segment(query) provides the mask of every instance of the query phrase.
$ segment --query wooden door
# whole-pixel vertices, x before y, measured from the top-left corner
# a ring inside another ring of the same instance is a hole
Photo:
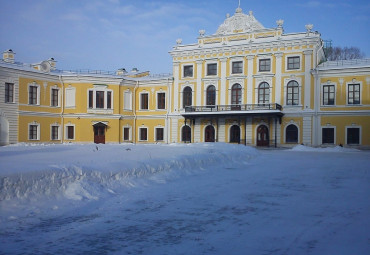
[[[105,126],[94,126],[94,143],[103,143],[104,145],[105,141]]]
[[[268,146],[269,144],[269,137],[268,128],[264,125],[260,125],[257,129],[257,146]]]
[[[215,130],[213,126],[210,125],[206,127],[205,132],[205,142],[215,142]]]

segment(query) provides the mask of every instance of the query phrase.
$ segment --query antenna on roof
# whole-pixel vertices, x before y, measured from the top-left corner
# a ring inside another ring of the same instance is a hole
[[[238,6],[240,9],[240,0],[239,0],[239,4]]]

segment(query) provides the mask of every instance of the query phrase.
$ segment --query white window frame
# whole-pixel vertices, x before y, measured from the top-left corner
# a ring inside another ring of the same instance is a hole
[[[123,100],[124,98],[123,106],[123,110],[128,111],[132,111],[132,91],[128,89],[125,92],[124,90]],[[128,98],[129,98],[129,101],[126,106],[126,99]],[[127,105],[128,107],[128,108],[126,107]],[[127,98],[126,97],[127,94]]]
[[[302,71],[302,54],[290,54],[285,56],[285,71],[288,72],[297,72]],[[288,58],[292,58],[293,57],[299,57],[299,59],[300,67],[297,69],[288,69]]]
[[[324,107],[332,107],[336,106],[337,92],[337,83],[331,82],[331,81],[326,83],[322,83],[321,86],[321,91],[320,98],[321,106]],[[334,105],[325,105],[324,102],[323,98],[324,94],[324,86],[334,86]],[[347,98],[348,100],[348,97]]]
[[[362,139],[362,127],[359,125],[352,125],[348,126],[345,126],[345,144],[351,146],[357,146],[363,144],[361,143]],[[358,128],[359,130],[359,143],[357,144],[347,144],[347,138],[348,132],[348,128]]]
[[[194,106],[195,94],[194,88],[194,84],[186,83],[182,85],[181,85],[180,102],[181,109],[186,109],[184,108],[183,107],[183,92],[186,87],[190,87],[192,91],[192,105],[189,106]]]
[[[103,110],[108,111],[112,111],[113,113],[114,99],[114,93],[112,89],[109,89],[105,86],[103,86],[95,87],[95,85],[93,89],[88,89],[87,92],[87,109],[95,111]],[[96,105],[96,92],[103,92],[104,94],[104,108],[97,108]],[[89,92],[92,91],[93,93],[93,107],[91,108],[89,108]],[[111,92],[111,108],[108,108],[108,92]]]
[[[149,111],[150,109],[150,92],[145,90],[139,93],[139,110],[142,111]],[[143,94],[147,94],[148,95],[147,99],[148,97],[148,101],[147,103],[148,107],[147,109],[143,109],[142,106],[142,96]]]
[[[148,127],[144,126],[142,126],[138,128],[138,141],[141,141],[145,142],[143,141],[147,142],[149,139],[149,134],[148,129],[149,131]],[[146,140],[141,139],[141,129],[146,129],[147,131],[147,135]]]
[[[51,124],[50,127],[50,140],[53,141],[60,141],[61,139],[61,129],[59,124],[57,123],[53,123],[55,124]],[[52,131],[53,127],[57,127],[58,129],[58,135],[57,139],[53,139],[52,135]]]
[[[218,88],[218,82],[216,81],[212,82],[205,82],[204,85],[205,90],[204,91],[204,105],[207,106],[207,95],[208,89],[210,86],[214,86],[215,88],[215,105],[213,106],[217,106],[218,104],[218,91],[217,86]]]
[[[40,139],[40,131],[41,127],[40,123],[39,123],[35,121],[34,122],[28,123],[28,128],[27,139],[30,141],[39,141]],[[37,126],[36,139],[30,139],[29,135],[30,131],[30,126]]]
[[[122,129],[122,141],[125,142],[131,142],[132,140],[132,127],[130,126],[123,126]],[[128,128],[129,130],[129,136],[128,138],[130,139],[126,140],[124,138],[124,132],[125,128]]]
[[[75,124],[66,124],[65,127],[65,133],[64,131],[65,135],[64,133],[65,140],[70,141],[71,141],[75,140],[76,136],[76,129]],[[68,128],[69,126],[73,126],[74,130],[73,134],[73,138],[68,138]]]
[[[346,85],[346,106],[354,107],[358,106],[362,106],[362,98],[363,90],[362,81],[354,80],[353,81],[347,82]],[[348,101],[349,85],[357,85],[355,84],[359,84],[360,88],[360,100],[359,104],[349,104]]]
[[[65,108],[75,108],[76,106],[76,88],[69,85],[69,87],[65,88]],[[67,95],[71,93],[74,93],[72,94],[73,96],[73,103],[71,99],[72,98],[67,97],[69,96]]]
[[[269,85],[269,100],[268,104],[271,104],[272,102],[272,88],[271,83],[272,85],[272,79],[268,79],[270,80],[262,80],[257,82],[259,83],[256,83],[255,94],[255,104],[259,104],[259,87],[261,84],[265,82],[266,83]]]
[[[230,67],[229,65],[230,74],[231,76],[244,75],[245,61],[243,57],[233,57],[231,58],[230,59]],[[235,62],[242,62],[242,72],[240,73],[233,73],[233,63]]]
[[[320,144],[323,145],[335,145],[336,143],[336,126],[330,125],[324,125],[326,126],[321,126],[321,131],[319,135],[320,137],[319,136],[320,140]],[[323,129],[325,129],[326,128],[330,128],[334,129],[334,143],[323,143],[323,139],[322,135]]]
[[[61,92],[60,88],[56,85],[52,86],[50,88],[50,106],[53,107],[60,107],[61,103],[60,104],[61,100],[61,95],[60,91]],[[52,103],[52,93],[53,89],[59,90],[58,91],[58,97],[57,106],[53,106]]]
[[[257,60],[257,72],[263,74],[267,73],[271,73],[272,71],[272,55],[270,54],[268,55],[258,55]],[[260,60],[266,60],[269,59],[270,61],[270,70],[268,71],[260,71]]]
[[[166,140],[165,133],[165,128],[162,126],[156,126],[154,129],[154,133],[155,135],[154,140],[157,142],[164,142]],[[161,140],[157,140],[157,130],[159,129],[163,129],[163,139]]]
[[[210,77],[214,77],[218,76],[218,68],[219,66],[217,61],[215,60],[213,61],[206,61],[205,66],[206,66],[205,71],[206,76]],[[211,64],[216,64],[216,74],[208,74],[208,65],[210,65]]]
[[[156,110],[161,111],[163,111],[167,109],[167,93],[165,91],[159,90],[160,91],[156,91]],[[159,109],[158,106],[158,101],[159,103],[158,98],[158,94],[159,94],[161,93],[165,94],[165,104],[163,109]]]
[[[194,72],[195,72],[194,68],[194,64],[188,63],[190,64],[183,64],[182,67],[182,78],[186,79],[187,78],[194,78]],[[185,76],[185,67],[186,67],[188,66],[192,66],[193,70],[192,71],[192,76]]]
[[[293,78],[288,78],[284,79],[284,95],[283,93],[284,99],[284,107],[289,107],[293,108],[298,107],[302,107],[302,82],[301,77],[295,77]],[[288,105],[287,102],[287,86],[290,81],[295,81],[298,83],[298,87],[299,97],[298,105]]]
[[[39,106],[40,104],[40,95],[41,91],[40,91],[41,86],[35,82],[31,83],[29,83],[28,86],[28,95],[27,93],[28,98],[27,98],[29,106],[30,105],[35,105]],[[36,87],[37,87],[36,100],[36,104],[31,104],[29,100],[30,88],[31,86]]]
[[[13,82],[5,82],[4,85],[4,103],[11,104],[15,102],[15,83]],[[10,83],[13,87],[12,94],[12,101],[6,101],[5,94],[6,87],[9,83],[10,86]]]
[[[300,129],[299,125],[295,122],[293,121],[292,123],[292,121],[288,123],[287,122],[284,128],[284,143],[290,145],[296,144],[300,144],[301,143],[300,138]],[[293,125],[297,127],[298,133],[298,139],[297,143],[287,142],[286,139],[286,128],[291,125],[292,125]]]
[[[244,94],[245,91],[243,90],[245,89],[244,84],[244,80],[230,80],[229,85],[229,103],[231,106],[232,102],[232,87],[236,84],[237,84],[241,85],[241,100],[240,105],[241,105],[245,104],[245,100],[247,100],[243,97],[245,97]]]

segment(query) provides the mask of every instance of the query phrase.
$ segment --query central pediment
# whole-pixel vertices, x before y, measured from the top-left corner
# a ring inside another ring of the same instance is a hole
[[[224,35],[231,34],[248,32],[252,32],[256,30],[260,30],[265,28],[264,27],[260,22],[259,23],[253,15],[253,11],[250,11],[248,15],[243,13],[241,8],[239,7],[238,7],[234,15],[230,17],[228,13],[226,19],[223,24],[220,25],[216,33],[216,35]]]

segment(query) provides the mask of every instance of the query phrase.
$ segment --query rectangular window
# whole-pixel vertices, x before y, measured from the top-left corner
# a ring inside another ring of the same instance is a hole
[[[14,84],[12,83],[5,83],[5,102],[8,103],[13,103],[14,101]]]
[[[67,131],[66,138],[72,140],[70,139],[74,139],[74,126],[67,126],[67,130],[65,131]]]
[[[157,93],[157,109],[165,109],[165,93]]]
[[[35,140],[39,139],[37,137],[38,129],[37,131],[38,125],[29,125],[29,140]]]
[[[211,63],[213,64],[207,64],[207,75],[217,75],[217,64],[215,63]]]
[[[234,61],[236,62],[232,62],[232,74],[236,74],[244,72],[243,71],[243,61]]]
[[[52,89],[51,92],[51,106],[57,107],[58,105],[59,107],[59,90],[57,89]]]
[[[59,126],[52,126],[51,131],[51,139],[54,140],[59,140]]]
[[[156,141],[163,141],[164,139],[164,128],[156,128]]]
[[[352,105],[356,104],[360,104],[360,84],[348,84],[348,104]]]
[[[140,128],[139,131],[139,137],[140,135],[139,140],[142,141],[147,141],[147,128]]]
[[[89,91],[89,108],[93,108],[93,91]]]
[[[260,59],[259,62],[259,70],[260,72],[269,71],[271,70],[271,60],[269,59]]]
[[[126,110],[130,110],[132,109],[131,98],[131,91],[128,91],[124,92],[124,109]]]
[[[107,109],[112,109],[112,92],[111,91],[107,91]]]
[[[323,105],[334,105],[335,97],[335,86],[333,85],[324,85],[323,88]]]
[[[143,110],[148,110],[148,95],[147,93],[143,93],[139,96],[141,96],[141,102],[140,109]]]
[[[96,91],[96,108],[104,108],[104,91]]]
[[[187,65],[189,66],[184,66],[184,67],[183,71],[184,69],[183,77],[193,77],[193,66],[191,65]]]
[[[333,144],[335,143],[334,138],[334,128],[322,128],[322,144]]]
[[[289,70],[300,69],[300,57],[298,56],[294,56],[296,57],[289,57],[287,58],[288,62],[287,69]]]
[[[38,90],[37,92],[38,87],[36,86],[29,86],[29,104],[37,104],[37,96]]]
[[[358,145],[360,142],[360,129],[358,128],[347,128],[347,144],[349,145],[353,144],[354,145]]]
[[[130,128],[129,127],[125,127],[124,130],[124,135],[123,140],[125,141],[129,141],[130,139]]]

